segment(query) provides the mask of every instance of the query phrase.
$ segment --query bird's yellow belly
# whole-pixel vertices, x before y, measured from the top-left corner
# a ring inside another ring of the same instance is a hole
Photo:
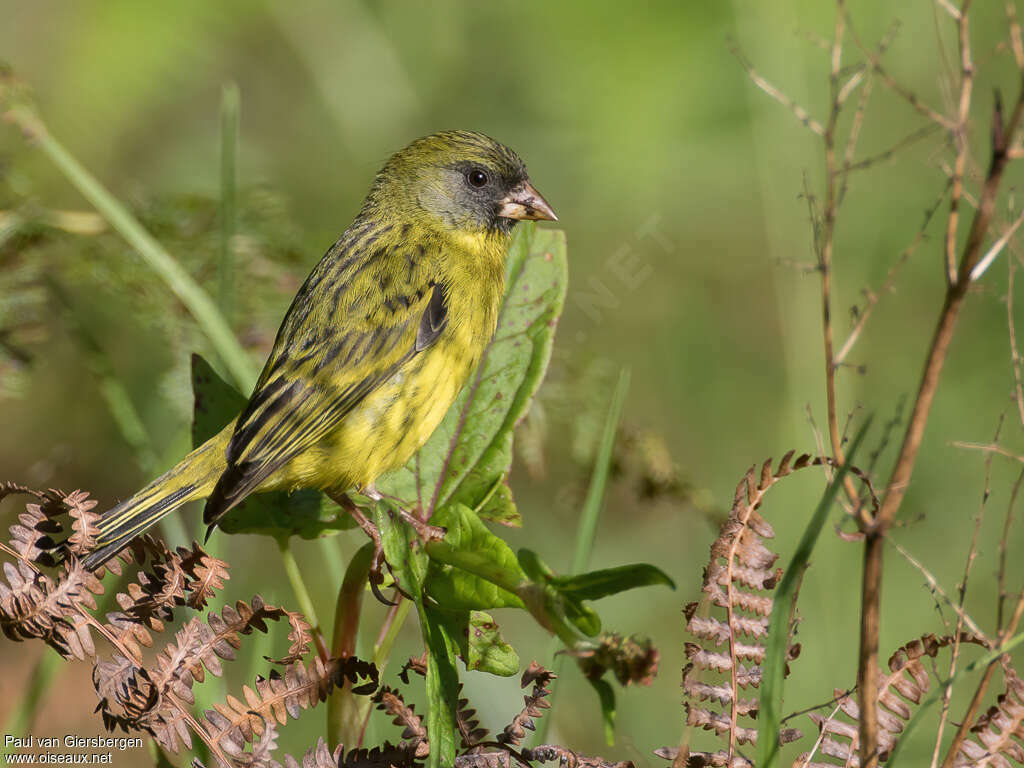
[[[294,459],[271,478],[266,486],[292,489],[309,486],[342,491],[354,486],[362,487],[374,482],[380,475],[404,464],[427,440],[439,424],[471,373],[477,356],[467,352],[464,345],[442,338],[437,345],[414,357],[390,379],[377,387],[322,441]]]

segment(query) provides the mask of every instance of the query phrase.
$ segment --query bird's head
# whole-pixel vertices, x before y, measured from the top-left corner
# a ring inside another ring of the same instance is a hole
[[[378,175],[373,196],[378,203],[404,213],[436,228],[456,233],[509,232],[517,220],[557,220],[553,210],[530,182],[524,163],[511,149],[483,134],[466,131],[446,131],[418,139],[392,157]]]

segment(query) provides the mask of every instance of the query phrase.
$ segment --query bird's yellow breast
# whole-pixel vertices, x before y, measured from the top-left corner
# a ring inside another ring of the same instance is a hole
[[[381,475],[406,463],[431,436],[476,368],[495,330],[504,281],[503,248],[481,260],[478,254],[472,269],[457,269],[448,287],[447,326],[431,346],[415,355],[387,380],[380,384],[342,420],[336,429],[309,450],[297,456],[262,486],[292,489],[311,486],[340,491],[371,484]],[[491,261],[492,269],[486,280],[478,271],[482,263]]]

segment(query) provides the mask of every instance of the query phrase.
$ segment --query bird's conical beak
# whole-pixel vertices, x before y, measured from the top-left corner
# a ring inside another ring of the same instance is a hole
[[[552,208],[536,189],[528,181],[517,186],[502,200],[498,215],[505,218],[520,220],[541,220],[558,221],[557,217]]]

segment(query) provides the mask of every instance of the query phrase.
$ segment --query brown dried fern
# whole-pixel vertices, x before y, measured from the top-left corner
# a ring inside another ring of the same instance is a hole
[[[531,693],[524,696],[524,706],[511,722],[497,737],[497,743],[518,746],[526,735],[526,730],[535,731],[534,718],[543,716],[543,710],[550,707],[550,703],[545,700],[551,693],[549,685],[556,676],[535,661],[528,666],[521,679],[521,687],[525,688],[529,685],[533,685]]]
[[[879,693],[877,711],[879,731],[880,760],[885,761],[912,715],[911,705],[918,705],[930,689],[930,675],[923,663],[924,658],[936,658],[940,650],[954,644],[956,638],[946,635],[939,637],[930,634],[914,640],[898,649],[888,660],[889,674],[880,674],[878,686]],[[811,762],[815,753],[802,753],[794,764],[808,768],[828,768],[837,764],[855,768],[861,764],[858,756],[860,711],[852,693],[837,690],[835,694],[839,710],[833,717],[826,717],[816,713],[809,714],[822,734],[816,749],[822,756],[838,762]],[[961,634],[958,642],[984,645],[975,635]]]
[[[964,740],[958,752],[953,766],[960,767],[990,765],[1000,768],[1008,768],[1013,763],[1024,765],[1024,750],[1021,743],[1024,739],[1024,683],[1009,664],[1005,664],[1006,690],[999,697],[996,704],[978,718],[971,731],[979,741]]]
[[[103,638],[115,651],[108,659],[96,660],[92,676],[100,701],[98,709],[107,728],[150,733],[161,747],[173,752],[192,745],[193,734],[205,741],[217,763],[226,766],[270,765],[275,734],[267,727],[324,700],[334,686],[346,679],[358,684],[352,692],[370,695],[378,685],[374,665],[355,659],[316,661],[307,669],[300,659],[309,653],[312,639],[310,624],[300,614],[265,604],[260,597],[187,621],[150,662],[144,661],[142,648],[154,645],[154,635],[165,631],[180,610],[201,610],[228,579],[228,564],[209,555],[197,544],[172,551],[150,535],[134,540],[119,558],[92,573],[77,559],[95,545],[95,503],[83,492],[37,491],[8,482],[0,487],[0,499],[17,492],[33,497],[11,530],[10,542],[0,547],[13,561],[4,563],[0,587],[0,629],[12,640],[42,639],[65,657],[96,657],[95,636]],[[193,684],[204,680],[207,672],[219,677],[223,660],[233,660],[244,635],[268,631],[267,622],[285,619],[290,624],[288,655],[274,662],[285,665],[284,675],[275,672],[244,691],[249,704],[213,713],[207,721],[192,714]],[[102,578],[108,571],[120,574],[122,567],[131,567],[134,579],[115,596],[119,609],[99,620],[94,595],[103,594]]]
[[[374,665],[354,657],[329,659],[326,663],[317,656],[309,667],[300,661],[286,667],[283,674],[274,669],[268,677],[258,676],[252,687],[246,686],[242,689],[245,703],[229,695],[226,704],[216,704],[215,709],[206,712],[210,738],[223,748],[240,748],[262,734],[266,724],[275,721],[284,725],[290,717],[296,720],[302,711],[325,701],[333,689],[347,680],[354,686],[350,690],[357,695],[370,695],[378,688],[378,673]]]
[[[658,755],[691,766],[751,766],[750,762],[737,754],[737,746],[756,743],[757,728],[743,725],[743,719],[756,719],[760,707],[757,697],[741,697],[741,692],[759,687],[765,652],[764,644],[773,603],[770,593],[781,577],[781,569],[772,569],[778,556],[766,547],[763,540],[775,537],[772,527],[757,511],[768,491],[780,480],[805,467],[834,464],[831,459],[804,454],[794,459],[795,451],[785,454],[773,472],[770,458],[759,468],[751,467],[737,487],[732,508],[710,550],[710,560],[704,572],[702,601],[686,605],[687,631],[698,640],[684,645],[688,662],[682,680],[688,726],[712,731],[727,741],[727,750],[715,752],[689,752],[680,757],[678,748],[659,749]],[[779,734],[783,744],[801,737],[799,730],[785,730]],[[861,479],[874,502],[874,495],[865,475],[852,467],[850,472]],[[799,654],[799,644],[789,646],[788,662]],[[715,607],[724,611],[722,619],[710,614]],[[716,682],[707,682],[708,675],[714,675]],[[716,650],[727,645],[727,652]],[[710,708],[714,702],[720,709]]]

